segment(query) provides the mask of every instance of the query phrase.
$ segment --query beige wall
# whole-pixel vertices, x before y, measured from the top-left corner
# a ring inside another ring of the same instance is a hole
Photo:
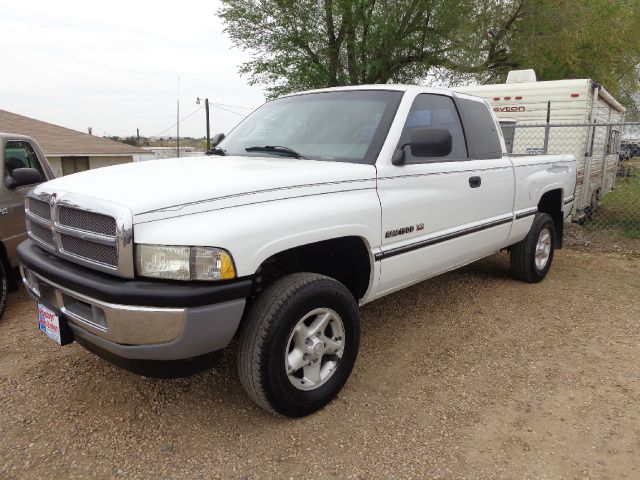
[[[60,157],[56,157],[48,156],[47,158],[49,162],[56,178],[62,176],[62,172],[61,159]]]
[[[132,162],[134,157],[131,155],[126,156],[112,156],[98,157],[90,156],[89,159],[90,169],[92,169]]]
[[[89,156],[89,163],[90,169],[98,168],[132,162],[134,157],[131,155],[126,155],[124,156]],[[60,156],[47,156],[48,160],[53,170],[56,177],[62,176],[62,165]]]

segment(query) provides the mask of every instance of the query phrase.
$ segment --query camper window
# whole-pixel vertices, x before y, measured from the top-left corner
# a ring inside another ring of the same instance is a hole
[[[613,154],[617,153],[619,143],[620,133],[619,131],[609,127],[607,145],[606,154]]]

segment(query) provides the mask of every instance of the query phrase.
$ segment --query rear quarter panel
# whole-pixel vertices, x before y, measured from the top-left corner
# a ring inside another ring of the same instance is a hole
[[[514,204],[514,212],[516,217],[509,238],[509,244],[517,243],[525,237],[532,225],[534,216],[530,215],[518,219],[518,215],[527,213],[535,209],[545,193],[555,190],[561,190],[562,205],[559,207],[563,210],[565,219],[571,210],[572,203],[565,204],[565,201],[573,199],[576,186],[576,158],[572,155],[534,155],[530,156],[512,156],[516,189]]]

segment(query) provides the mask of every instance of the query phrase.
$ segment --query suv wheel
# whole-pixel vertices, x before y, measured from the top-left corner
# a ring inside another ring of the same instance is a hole
[[[512,274],[516,279],[531,283],[536,283],[542,281],[550,269],[554,254],[555,246],[555,229],[552,217],[544,213],[537,213],[530,230],[524,240],[511,247],[510,253],[511,269]]]
[[[247,393],[256,404],[272,412],[291,417],[300,417],[311,413],[323,407],[335,397],[349,377],[358,353],[360,333],[360,321],[357,303],[344,284],[325,276],[309,273],[297,273],[282,278],[275,282],[263,292],[249,312],[241,335],[238,362],[238,368],[241,382]]]

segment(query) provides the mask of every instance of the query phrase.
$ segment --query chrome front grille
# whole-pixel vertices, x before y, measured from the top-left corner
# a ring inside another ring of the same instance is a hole
[[[117,267],[118,261],[118,256],[117,247],[112,245],[107,245],[96,243],[76,237],[64,234],[60,234],[60,245],[62,250],[67,253],[89,259],[95,262],[110,266]]]
[[[51,210],[50,205],[46,202],[30,198],[28,208],[31,212],[45,220],[51,220]]]
[[[116,223],[114,218],[107,215],[77,209],[63,206],[59,208],[58,215],[58,222],[62,225],[86,231],[112,236],[116,237]]]
[[[55,244],[52,231],[36,223],[32,222],[30,224],[30,233],[36,236],[40,240],[53,248]]]
[[[106,202],[80,195],[63,192],[39,192],[37,188],[35,193],[31,193],[27,199],[26,206],[27,229],[30,237],[43,248],[57,255],[79,264],[124,277],[133,278],[132,215],[128,209]]]

